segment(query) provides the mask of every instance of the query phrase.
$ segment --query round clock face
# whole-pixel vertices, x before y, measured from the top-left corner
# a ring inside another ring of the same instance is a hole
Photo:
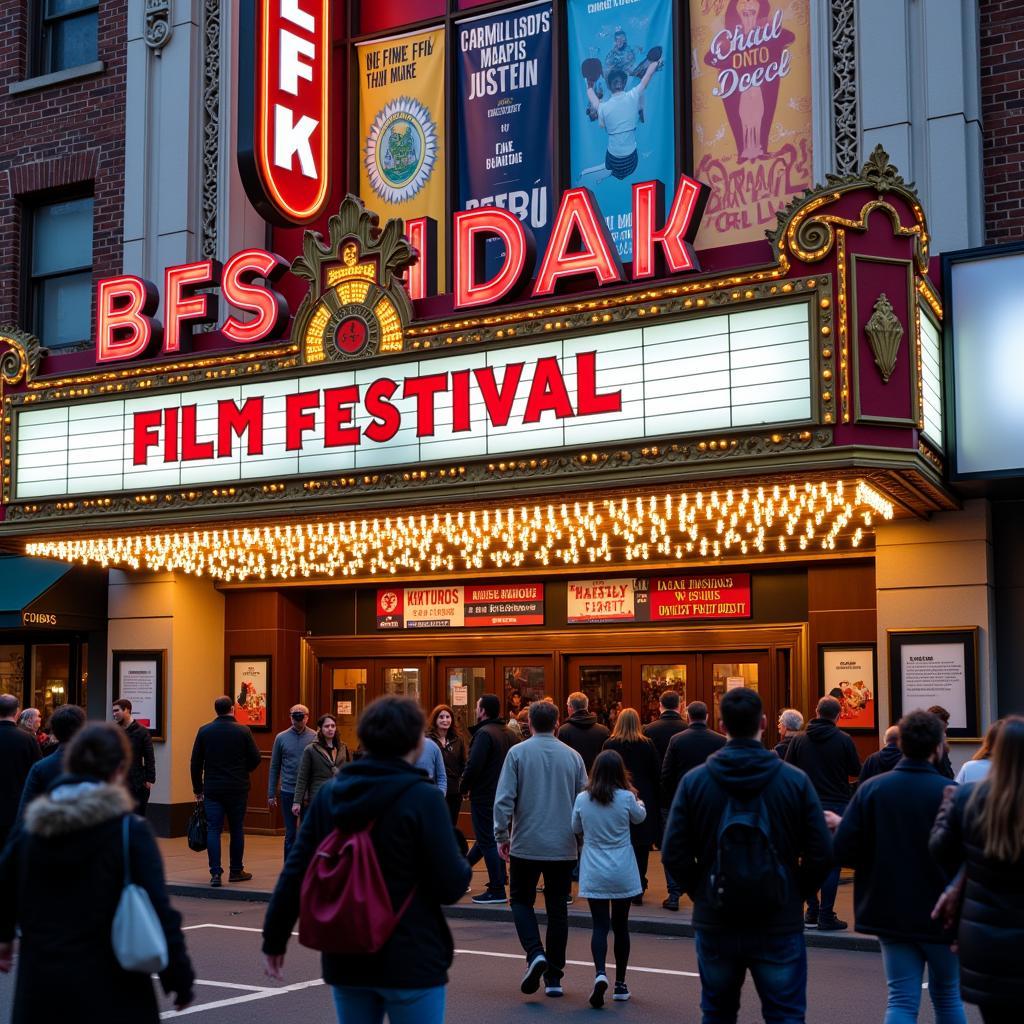
[[[366,346],[369,336],[369,329],[365,320],[359,316],[351,315],[342,320],[338,325],[335,336],[335,343],[340,351],[350,355],[358,353]]]

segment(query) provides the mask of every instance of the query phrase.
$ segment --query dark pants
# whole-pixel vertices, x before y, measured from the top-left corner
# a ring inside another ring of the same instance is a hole
[[[681,889],[662,860],[663,873],[665,877],[668,895],[678,900],[681,895]],[[668,811],[663,809],[661,813],[662,836],[663,838],[668,816]],[[663,839],[660,849],[663,851],[664,847]]]
[[[575,860],[542,861],[525,859],[513,856],[510,860],[510,899],[512,915],[520,942],[524,949],[528,964],[537,954],[544,954],[548,964],[545,979],[548,984],[556,984],[562,977],[565,964],[568,929],[567,900],[571,891],[571,875]],[[544,898],[547,917],[546,942],[542,944],[535,910],[536,892],[541,874],[544,878]]]
[[[631,900],[627,898],[614,900],[589,900],[592,923],[591,949],[596,974],[605,974],[608,938],[609,929],[614,932],[615,979],[616,983],[624,983],[630,951],[630,939],[628,922]]]
[[[840,876],[840,866],[836,865],[828,874],[822,884],[819,893],[807,900],[807,913],[812,916],[820,914],[827,915],[833,914],[836,900]],[[823,803],[823,809],[833,811],[841,816],[845,813],[846,804]]]
[[[446,793],[446,802],[453,827],[458,827],[458,822],[462,804],[462,796],[458,788],[458,783],[456,779],[453,791],[452,781],[449,779],[448,789]]]
[[[229,853],[230,873],[236,873],[244,870],[244,821],[247,803],[247,794],[229,794],[205,795],[204,804],[207,821],[207,848],[210,871],[211,875],[222,875],[221,852],[221,836],[226,818],[230,832]]]
[[[979,1008],[984,1024],[1015,1024],[1020,1018],[1020,1008],[1007,1005],[980,1004]]]
[[[740,1004],[740,995],[748,969],[760,998],[763,1018],[766,1024],[804,1024],[806,1009],[807,961],[804,934],[767,935],[746,931],[719,932],[696,930],[696,946],[701,984],[702,1024],[736,1024]]]
[[[493,830],[493,802],[479,803],[470,801],[471,819],[476,840],[467,858],[472,866],[482,858],[486,864],[488,875],[488,891],[504,895],[507,876],[505,864],[498,852]]]
[[[642,891],[646,892],[648,885],[647,871],[648,869],[650,849],[650,843],[644,840],[633,839],[632,846],[641,881]]]
[[[286,861],[297,833],[299,818],[291,812],[294,801],[294,792],[287,792],[282,789],[280,793],[280,806],[285,826],[284,849],[284,857]]]
[[[144,784],[140,788],[132,791],[132,795],[136,801],[136,813],[145,818],[150,795],[150,790]]]

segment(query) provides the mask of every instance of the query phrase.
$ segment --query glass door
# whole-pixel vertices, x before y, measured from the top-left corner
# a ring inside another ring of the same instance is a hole
[[[454,714],[456,725],[464,734],[476,723],[476,703],[483,694],[494,691],[492,682],[494,675],[493,659],[471,656],[464,658],[445,658],[438,661],[438,675],[440,682],[440,701],[450,705]]]
[[[574,657],[568,657],[566,686],[567,690],[566,697],[573,692],[580,691],[588,696],[590,712],[596,716],[600,724],[613,729],[618,713],[623,707],[623,685],[629,673],[630,657],[621,655]]]
[[[533,702],[548,697],[558,703],[555,691],[551,656],[516,655],[494,658],[496,692],[503,701],[503,711],[509,719]]]
[[[422,705],[427,686],[427,665],[425,660],[417,659],[404,659],[393,661],[376,660],[378,687],[378,695],[393,695],[412,698]],[[429,707],[424,710],[429,712]]]
[[[320,706],[309,709],[313,723],[323,714],[334,714],[338,728],[338,735],[354,756],[359,744],[356,729],[359,718],[367,702],[367,691],[370,673],[370,662],[333,661],[323,663]]]
[[[769,661],[767,652],[731,652],[717,651],[705,653],[703,657],[705,692],[710,691],[712,699],[710,713],[712,727],[724,732],[721,726],[719,710],[721,699],[732,688],[745,687],[757,691],[764,702],[764,711],[770,723],[778,712],[770,698]]]
[[[639,679],[639,704],[637,708],[643,725],[658,719],[661,713],[660,702],[661,694],[669,689],[678,693],[680,712],[690,701],[701,699],[696,666],[697,659],[694,654],[656,653],[648,655],[633,655],[633,675]]]

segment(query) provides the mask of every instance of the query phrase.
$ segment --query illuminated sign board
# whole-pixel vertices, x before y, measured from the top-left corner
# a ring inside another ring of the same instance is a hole
[[[568,582],[567,587],[567,622],[571,624],[633,622],[655,622],[713,618],[749,618],[751,614],[751,587],[750,574],[740,574],[581,580]]]
[[[377,628],[382,630],[440,628],[506,627],[544,624],[544,585],[531,583],[465,585],[381,588],[377,592]]]
[[[806,422],[811,418],[810,309],[799,300],[768,308],[698,317],[682,322],[511,346],[495,346],[348,369],[338,367],[276,379],[15,410],[14,482],[16,500],[356,470],[476,458],[789,422]]]

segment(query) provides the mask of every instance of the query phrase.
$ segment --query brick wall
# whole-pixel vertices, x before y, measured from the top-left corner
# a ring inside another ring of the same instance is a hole
[[[1018,0],[980,0],[981,85],[984,151],[986,242],[996,244],[1024,239],[1024,5]]]
[[[126,0],[102,0],[99,6],[98,59],[106,64],[103,73],[12,96],[10,86],[25,79],[30,72],[27,63],[29,47],[27,6],[25,2],[0,2],[0,323],[22,323],[21,237],[23,204],[56,190],[92,182],[95,197],[93,251],[94,278],[120,272],[122,266],[126,47]]]

